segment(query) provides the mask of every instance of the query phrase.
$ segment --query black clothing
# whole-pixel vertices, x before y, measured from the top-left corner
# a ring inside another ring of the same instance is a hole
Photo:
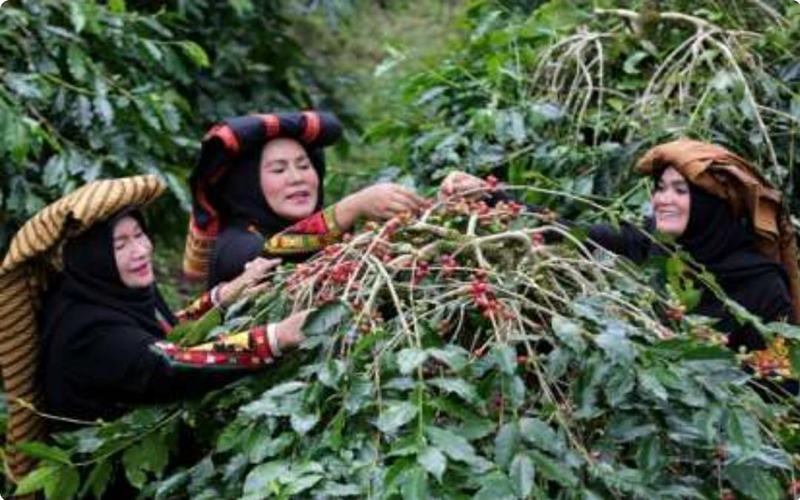
[[[791,316],[792,307],[787,275],[782,266],[759,253],[755,248],[753,233],[746,220],[737,219],[726,202],[690,184],[690,213],[686,231],[675,241],[712,274],[726,295],[765,322],[781,321]],[[664,254],[664,250],[654,242],[655,224],[650,218],[643,229],[624,222],[619,228],[606,224],[588,225],[588,238],[603,248],[640,264],[652,257]],[[701,286],[702,296],[699,305],[690,312],[718,319],[716,328],[728,334],[728,346],[735,351],[744,346],[747,350],[760,350],[766,347],[764,340],[753,326],[740,324],[711,290]],[[491,202],[503,201],[507,197],[502,194]],[[540,211],[542,207],[528,206],[532,211]],[[565,224],[574,226],[575,222],[560,220]]]
[[[690,197],[690,212],[686,229],[676,242],[712,274],[727,296],[766,322],[785,320],[790,316],[792,308],[787,275],[782,266],[759,253],[755,248],[753,231],[747,219],[737,218],[728,204],[723,200],[689,183]],[[751,325],[740,325],[733,315],[711,291],[704,287],[701,301],[693,312],[699,314],[720,319],[716,326],[720,331],[728,332],[728,346],[735,351],[744,346],[747,350],[760,350],[766,347],[763,338]],[[637,229],[630,227],[623,227],[616,238],[608,238],[609,229],[591,230],[589,235],[603,233],[603,237],[596,239],[597,243],[637,262],[643,261],[642,256],[654,255],[659,250],[651,243],[649,251],[642,253],[650,240]]]
[[[226,373],[207,374],[175,370],[166,359],[151,348],[154,343],[164,338],[164,330],[156,318],[157,313],[171,325],[176,322],[155,286],[135,289],[124,286],[117,270],[113,247],[113,227],[123,215],[131,215],[142,221],[138,212],[126,212],[97,224],[82,234],[68,241],[64,249],[64,271],[60,282],[45,299],[42,317],[43,380],[47,410],[51,414],[84,420],[113,419],[130,409],[131,405],[175,400],[202,393],[232,380],[233,375]]]

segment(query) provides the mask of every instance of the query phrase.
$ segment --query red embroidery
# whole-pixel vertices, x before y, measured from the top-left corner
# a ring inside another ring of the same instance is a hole
[[[272,362],[273,357],[266,338],[266,331],[264,327],[257,327],[250,330],[249,335],[249,348],[243,348],[233,344],[225,344],[225,336],[219,337],[219,342],[212,343],[212,349],[182,348],[171,342],[159,341],[153,345],[170,359],[181,365],[187,365],[198,368],[207,367],[230,367],[255,368]]]
[[[185,308],[178,312],[176,316],[179,322],[196,320],[203,316],[203,315],[214,307],[210,294],[210,290],[204,293],[197,299]]]
[[[329,233],[329,229],[324,217],[324,212],[320,211],[302,220],[291,226],[282,232],[284,234],[312,234],[319,235]]]

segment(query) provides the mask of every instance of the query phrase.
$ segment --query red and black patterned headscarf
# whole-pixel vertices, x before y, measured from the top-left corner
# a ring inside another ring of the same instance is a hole
[[[289,226],[292,222],[277,216],[264,199],[259,180],[259,164],[262,151],[268,141],[278,138],[289,138],[298,141],[308,153],[309,158],[319,177],[318,208],[322,208],[322,193],[324,184],[325,164],[322,148],[334,144],[341,136],[341,124],[333,114],[311,111],[307,112],[251,115],[228,119],[212,127],[203,139],[199,161],[189,179],[193,202],[192,213],[184,258],[184,272],[190,279],[205,279],[208,272],[208,260],[216,237],[231,220],[242,220],[257,227],[265,236],[273,234]]]

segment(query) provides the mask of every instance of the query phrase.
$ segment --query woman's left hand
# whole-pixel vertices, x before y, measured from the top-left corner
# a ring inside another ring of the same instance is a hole
[[[219,285],[219,301],[221,306],[226,307],[232,304],[237,300],[243,297],[251,297],[263,292],[269,287],[270,283],[264,281],[270,271],[277,267],[281,262],[280,258],[270,259],[258,257],[245,264],[244,272],[230,282]]]

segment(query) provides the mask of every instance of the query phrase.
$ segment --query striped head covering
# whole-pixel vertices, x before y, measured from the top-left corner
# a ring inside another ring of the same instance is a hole
[[[76,190],[44,208],[25,223],[14,236],[0,266],[0,366],[8,400],[9,414],[6,439],[7,464],[13,480],[17,480],[31,470],[35,463],[34,459],[14,450],[14,446],[26,441],[39,439],[45,434],[44,419],[33,410],[42,404],[42,393],[37,380],[40,341],[37,320],[41,294],[47,285],[48,275],[63,268],[60,250],[65,238],[79,234],[96,223],[106,219],[126,207],[142,206],[157,198],[165,189],[165,185],[156,175],[143,175],[118,179],[94,181]]]
[[[297,141],[307,150],[309,158],[319,177],[321,187],[325,172],[325,166],[322,148],[333,144],[342,136],[341,124],[333,114],[313,111],[291,113],[269,114],[257,114],[227,119],[213,126],[203,139],[199,160],[189,179],[193,202],[192,212],[187,235],[183,264],[183,270],[186,277],[193,281],[204,281],[208,278],[210,256],[217,237],[227,223],[225,211],[231,208],[221,192],[233,175],[244,176],[243,172],[252,162],[257,162],[266,143],[277,138],[289,138]],[[257,185],[252,188],[261,190]]]

